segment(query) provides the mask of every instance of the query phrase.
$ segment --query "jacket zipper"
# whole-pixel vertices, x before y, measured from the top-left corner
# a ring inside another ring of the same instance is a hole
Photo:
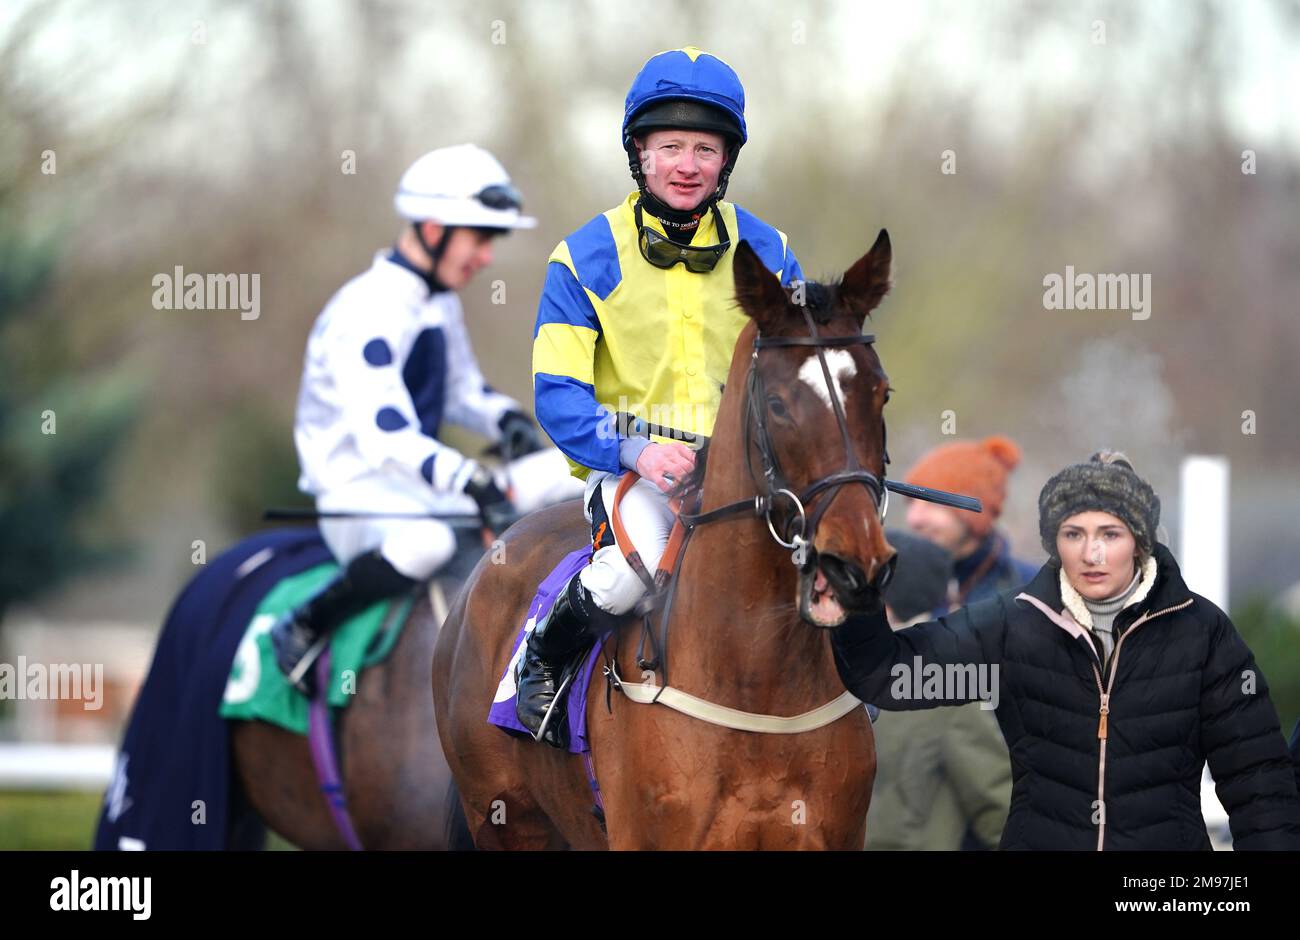
[[[1101,672],[1096,662],[1092,665],[1100,698],[1098,730],[1099,748],[1098,797],[1098,806],[1102,813],[1098,829],[1097,851],[1102,851],[1104,846],[1105,828],[1104,778],[1108,727],[1109,704],[1118,670],[1118,660],[1123,642],[1141,625],[1162,615],[1183,609],[1194,601],[1190,597],[1183,603],[1141,616],[1122,634],[1117,642],[1109,663],[1109,678],[1103,690]]]

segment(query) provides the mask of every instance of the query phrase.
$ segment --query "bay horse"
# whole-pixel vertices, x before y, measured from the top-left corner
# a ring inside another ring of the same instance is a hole
[[[797,716],[844,697],[827,633],[850,614],[879,609],[895,556],[883,530],[887,377],[862,323],[890,289],[891,247],[885,231],[837,284],[797,286],[789,293],[744,241],[737,246],[733,267],[739,307],[749,318],[737,341],[711,438],[686,486],[701,499],[680,564],[667,623],[672,686],[717,705],[767,716]],[[592,773],[603,802],[603,822],[596,814],[584,759],[493,727],[485,719],[537,586],[563,557],[592,538],[577,500],[533,514],[505,534],[505,565],[480,561],[454,604],[435,645],[432,682],[439,734],[478,848],[539,849],[861,849],[875,769],[874,743],[868,713],[855,701],[831,723],[794,734],[765,734],[719,726],[659,704],[637,703],[595,676],[585,698],[568,706],[586,709]],[[618,641],[626,626],[604,640],[603,653],[625,682],[640,675],[634,643]]]

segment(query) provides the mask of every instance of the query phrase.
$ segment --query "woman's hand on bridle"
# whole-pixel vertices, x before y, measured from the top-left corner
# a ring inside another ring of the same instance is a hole
[[[680,482],[693,470],[695,463],[695,452],[684,444],[674,442],[665,444],[651,443],[644,448],[636,462],[636,472],[643,478],[653,483],[663,492],[667,492]]]

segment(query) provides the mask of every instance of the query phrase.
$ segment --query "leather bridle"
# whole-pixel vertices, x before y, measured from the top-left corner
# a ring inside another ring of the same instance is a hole
[[[804,307],[802,312],[809,331],[809,336],[755,337],[746,384],[746,417],[744,433],[747,467],[756,491],[755,498],[737,501],[705,513],[679,515],[688,529],[752,508],[755,514],[766,518],[771,535],[778,544],[797,551],[813,541],[818,523],[841,487],[859,483],[868,489],[883,524],[888,506],[888,490],[885,480],[862,466],[854,450],[844,409],[825,354],[825,349],[874,344],[874,334],[822,337],[808,309]],[[768,427],[769,408],[765,386],[758,363],[761,349],[803,347],[815,349],[845,452],[845,464],[842,470],[815,480],[798,493],[793,491],[781,468]],[[779,531],[773,521],[773,513],[779,498],[790,501],[793,511],[787,515]],[[762,465],[761,475],[756,473],[752,456],[756,449]],[[820,500],[809,516],[807,508],[817,497],[827,493],[830,497]],[[885,466],[889,463],[887,447],[882,455]],[[797,521],[798,531],[790,531]]]

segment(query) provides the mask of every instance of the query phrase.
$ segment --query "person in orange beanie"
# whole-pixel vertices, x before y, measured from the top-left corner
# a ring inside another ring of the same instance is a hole
[[[956,441],[939,446],[926,453],[904,478],[908,483],[975,496],[981,500],[984,512],[975,513],[914,499],[909,501],[907,524],[915,533],[939,545],[952,555],[954,580],[949,593],[948,606],[934,612],[939,615],[1007,588],[1020,586],[1031,580],[1038,570],[1037,565],[1012,557],[1007,537],[995,528],[1005,502],[1008,476],[1021,460],[1021,449],[1008,437],[996,435],[977,441]]]

